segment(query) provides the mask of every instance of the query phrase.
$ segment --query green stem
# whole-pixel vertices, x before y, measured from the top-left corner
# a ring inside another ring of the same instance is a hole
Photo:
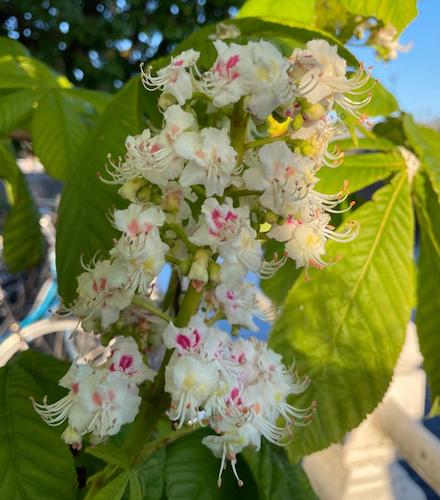
[[[202,294],[202,290],[198,291],[193,285],[191,281],[180,305],[179,310],[174,323],[177,327],[183,327],[187,325],[191,318],[197,311],[201,300]]]
[[[175,295],[176,295],[179,281],[179,276],[177,270],[173,268],[167,291],[164,298],[162,306],[163,311],[168,312],[172,306],[174,301]]]
[[[287,135],[284,136],[268,137],[261,139],[256,140],[245,144],[244,147],[246,150],[260,147],[264,145],[279,141],[283,141],[288,143],[292,145],[295,145],[293,140]]]
[[[187,248],[190,253],[194,253],[197,249],[196,245],[190,242],[190,241],[184,228],[178,224],[174,223],[167,223],[162,227],[166,230],[168,229],[174,231],[179,238],[180,238]]]
[[[249,114],[244,110],[243,103],[243,98],[236,103],[234,105],[231,117],[231,142],[232,146],[237,153],[237,166],[241,165],[243,158],[245,150],[245,142],[247,126],[249,118]]]
[[[139,296],[135,296],[132,301],[132,303],[154,314],[168,322],[172,321],[172,318],[167,314],[157,307],[153,305],[150,301]]]

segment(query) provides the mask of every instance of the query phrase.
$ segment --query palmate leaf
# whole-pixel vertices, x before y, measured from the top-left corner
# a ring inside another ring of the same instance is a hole
[[[56,179],[66,180],[70,170],[75,168],[80,152],[80,147],[87,132],[87,128],[72,96],[60,89],[52,89],[39,101],[36,109],[33,114],[32,126],[33,149],[49,174]]]
[[[274,349],[283,354],[287,363],[295,359],[300,374],[311,376],[311,386],[294,404],[304,406],[315,400],[317,404],[317,411],[310,425],[297,431],[289,450],[292,457],[299,457],[325,447],[341,439],[346,432],[358,425],[383,397],[389,383],[401,347],[413,300],[413,273],[412,256],[414,224],[407,175],[403,173],[395,176],[391,183],[377,191],[370,202],[366,203],[353,214],[353,218],[360,223],[360,232],[356,239],[342,248],[338,244],[328,245],[329,253],[334,256],[336,250],[344,256],[341,261],[321,271],[311,270],[311,281],[298,279],[290,291],[281,314],[275,323],[269,342]]]
[[[237,18],[252,17],[259,17],[282,23],[288,23],[306,26],[313,26],[315,19],[315,0],[279,0],[275,2],[270,0],[247,0],[238,13]]]
[[[117,193],[118,187],[104,183],[97,176],[98,171],[104,173],[108,152],[115,158],[124,153],[124,143],[128,135],[138,133],[141,128],[138,104],[139,79],[135,78],[126,84],[124,88],[114,96],[100,117],[96,126],[90,133],[82,147],[82,152],[76,159],[75,169],[71,171],[65,185],[60,206],[57,230],[57,265],[60,293],[67,305],[75,298],[76,278],[82,272],[81,259],[85,262],[90,261],[98,251],[103,257],[111,246],[115,233],[107,217],[109,210],[116,205],[120,206],[124,202]]]
[[[0,178],[4,180],[6,185],[10,207],[3,229],[4,258],[8,269],[12,272],[19,272],[31,267],[40,261],[43,255],[43,239],[40,229],[38,211],[30,193],[24,177],[17,165],[15,159],[7,142],[0,142]]]
[[[422,174],[418,174],[415,179],[415,195],[417,218],[420,228],[420,252],[418,264],[417,312],[416,317],[417,330],[421,349],[424,359],[424,367],[428,376],[428,380],[432,398],[433,414],[440,414],[440,319],[439,315],[440,305],[440,202],[427,177]]]
[[[341,0],[341,2],[352,14],[367,17],[375,17],[387,24],[392,24],[400,33],[417,15],[417,0]]]
[[[76,491],[77,487],[75,470],[72,458],[68,448],[62,441],[54,430],[45,424],[33,408],[28,396],[42,397],[41,391],[30,376],[15,363],[0,369],[0,438],[1,442],[0,451],[0,498],[5,499],[36,500],[57,500],[61,498],[68,500],[76,498]]]

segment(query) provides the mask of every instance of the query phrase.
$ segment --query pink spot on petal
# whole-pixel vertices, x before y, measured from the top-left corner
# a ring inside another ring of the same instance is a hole
[[[123,355],[120,360],[119,363],[119,367],[124,371],[130,367],[133,363],[133,357],[130,355]]]
[[[191,347],[191,343],[187,336],[180,334],[178,336],[177,334],[176,341],[177,345],[181,347],[183,349],[187,350]]]
[[[73,393],[76,394],[78,394],[79,390],[79,383],[73,383],[71,388]]]
[[[241,57],[237,54],[232,56],[231,56],[226,63],[226,69],[229,70],[233,68],[239,62],[240,58]]]
[[[140,230],[138,222],[136,219],[132,219],[127,226],[127,231],[129,235],[133,237],[138,235],[140,232]]]
[[[98,406],[101,406],[103,402],[102,398],[95,390],[92,395],[92,399],[94,403]]]

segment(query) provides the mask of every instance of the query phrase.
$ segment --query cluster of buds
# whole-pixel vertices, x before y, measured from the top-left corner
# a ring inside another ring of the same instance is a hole
[[[120,185],[119,194],[130,203],[126,209],[114,211],[110,221],[120,233],[107,259],[91,263],[78,280],[78,298],[71,310],[81,318],[84,330],[107,334],[132,315],[133,307],[143,305],[153,314],[163,305],[153,295],[155,280],[167,262],[180,281],[201,298],[186,317],[193,317],[187,327],[177,329],[172,322],[162,328],[163,345],[174,350],[165,371],[165,389],[173,399],[168,414],[177,427],[187,424],[209,425],[218,434],[203,441],[222,461],[219,479],[227,458],[235,469],[236,454],[249,444],[259,449],[262,436],[276,444],[288,442],[294,425],[306,422],[312,411],[297,409],[286,400],[304,390],[308,383],[283,365],[280,356],[256,339],[235,339],[215,326],[218,320],[227,320],[235,334],[242,328],[258,331],[255,317],[262,314],[256,286],[245,280],[249,272],[268,279],[290,258],[300,267],[324,267],[330,263],[325,258],[327,240],[349,241],[357,235],[357,226],[351,222],[339,233],[330,223],[330,214],[340,211],[337,207],[347,196],[345,184],[334,196],[316,191],[320,167],[337,167],[343,155],[329,144],[342,127],[337,114],[340,110],[362,119],[357,110],[369,101],[370,95],[356,99],[368,78],[362,69],[351,74],[336,48],[323,40],[312,40],[286,58],[273,44],[263,41],[229,45],[219,39],[213,42],[218,54],[213,66],[204,73],[197,66],[200,53],[190,49],[175,57],[153,76],[151,68],[141,70],[145,88],[160,91],[159,106],[164,116],[161,130],[149,129],[126,139],[126,154],[116,162],[109,159],[107,182]],[[35,407],[51,425],[69,418],[68,433],[112,434],[125,422],[132,420],[139,403],[135,384],[149,377],[145,374],[139,379],[127,377],[125,371],[108,368],[74,367],[62,384],[71,390],[66,399],[56,405]],[[108,404],[103,414],[91,411],[76,422],[76,408],[90,409],[95,400],[110,401],[110,396],[95,389],[106,384],[110,376],[126,383],[127,414],[121,415]],[[266,261],[262,244],[269,239],[277,241],[285,253]],[[186,308],[186,302],[175,296],[174,306]],[[84,404],[81,391],[72,389],[86,384]]]
[[[33,400],[34,407],[48,425],[57,426],[68,420],[68,424],[62,435],[64,441],[79,450],[82,445],[82,436],[90,433],[95,443],[99,442],[105,438],[118,433],[122,425],[133,421],[137,414],[141,400],[138,386],[147,380],[153,380],[156,373],[145,365],[135,342],[132,337],[115,337],[109,346],[107,359],[102,363],[96,365],[91,362],[83,364],[73,363],[63,378],[59,381],[59,385],[69,390],[68,394],[56,403],[48,404],[46,398],[41,405]]]

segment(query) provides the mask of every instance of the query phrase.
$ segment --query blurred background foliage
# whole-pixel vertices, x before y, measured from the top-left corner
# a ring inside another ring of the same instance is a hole
[[[121,87],[138,69],[140,63],[171,52],[178,43],[200,27],[235,15],[244,0],[209,0],[104,0],[98,1],[82,0],[0,0],[0,34],[19,41],[27,47],[34,57],[39,58],[62,74],[66,75],[69,80],[82,87],[110,91]]]

